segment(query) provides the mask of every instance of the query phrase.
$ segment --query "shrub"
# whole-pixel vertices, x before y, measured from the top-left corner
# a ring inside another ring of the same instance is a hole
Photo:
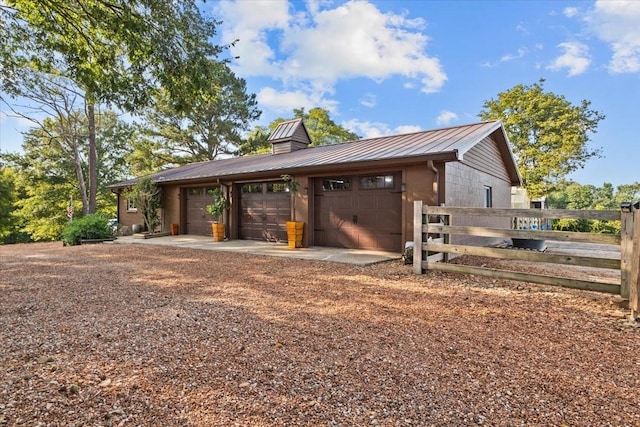
[[[141,211],[147,230],[153,233],[160,224],[160,220],[158,212],[161,206],[161,193],[155,182],[147,176],[139,180],[126,194],[127,197],[133,200],[135,204]]]
[[[95,214],[93,215],[88,215],[74,220],[67,223],[62,234],[62,241],[65,246],[69,245],[70,246],[80,244],[82,239],[105,239],[113,237],[113,231],[108,222],[108,218],[102,215]]]

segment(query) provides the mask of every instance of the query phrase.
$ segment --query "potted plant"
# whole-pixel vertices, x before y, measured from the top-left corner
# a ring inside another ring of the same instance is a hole
[[[297,181],[294,181],[290,174],[284,174],[280,176],[286,184],[291,195],[292,201],[292,221],[286,221],[288,243],[288,247],[293,249],[302,247],[302,241],[304,229],[304,221],[296,221],[295,198],[299,184]]]
[[[219,242],[224,240],[225,226],[221,218],[225,210],[229,208],[229,203],[222,193],[219,187],[209,191],[209,193],[213,199],[213,203],[206,206],[208,213],[213,217],[214,221],[212,224],[213,240]]]

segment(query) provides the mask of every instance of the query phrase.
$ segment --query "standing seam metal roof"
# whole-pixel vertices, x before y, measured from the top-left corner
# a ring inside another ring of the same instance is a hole
[[[511,154],[501,121],[490,121],[440,129],[366,139],[332,145],[322,146],[299,150],[290,153],[274,155],[270,154],[252,155],[195,163],[153,174],[151,178],[160,183],[210,178],[214,179],[262,172],[280,171],[284,172],[290,169],[331,165],[341,165],[350,163],[382,160],[403,159],[447,153],[454,153],[460,161],[464,153],[497,130],[507,146],[506,150]],[[136,179],[114,184],[114,188],[132,185]],[[293,132],[297,124],[292,122],[292,130],[287,125],[282,132]],[[519,177],[514,163],[510,175]],[[283,139],[281,135],[277,139]]]

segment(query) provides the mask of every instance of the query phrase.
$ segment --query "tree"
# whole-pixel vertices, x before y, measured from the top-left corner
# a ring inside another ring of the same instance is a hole
[[[158,0],[8,0],[0,5],[0,66],[3,71],[0,90],[13,97],[23,95],[25,86],[37,87],[40,73],[64,76],[74,82],[86,99],[89,134],[88,171],[88,210],[92,213],[96,210],[97,176],[97,153],[94,110],[97,103],[111,103],[130,112],[148,104],[152,93],[160,86],[170,94],[176,108],[180,109],[198,89],[205,86],[210,59],[218,55],[222,49],[208,41],[215,33],[216,22],[202,17],[194,0],[178,0],[170,2]]]
[[[623,202],[628,202],[630,201],[635,202],[640,201],[640,180],[631,184],[625,184],[617,186],[617,191],[614,198],[615,202],[618,205],[615,207],[619,207],[619,204]]]
[[[70,198],[74,199],[76,212],[87,213],[87,208],[77,209],[87,194],[81,194],[81,189],[86,189],[87,154],[88,150],[87,133],[87,119],[83,111],[70,111],[70,117],[64,117],[59,120],[45,119],[41,124],[26,133],[23,145],[24,154],[8,153],[2,156],[15,173],[15,188],[23,193],[15,203],[14,214],[21,224],[21,229],[30,235],[33,240],[54,240],[58,238],[67,220],[65,213]],[[97,155],[100,185],[97,189],[97,210],[111,217],[115,215],[115,196],[105,185],[124,179],[127,174],[127,167],[122,160],[132,134],[131,126],[119,120],[114,112],[107,111],[96,116],[96,126],[98,138]],[[83,183],[78,182],[79,177],[85,179]]]
[[[15,174],[10,168],[0,165],[0,243],[3,243],[7,241],[11,235],[15,233],[17,224],[17,220],[14,215],[15,205],[18,198],[15,182]]]
[[[559,186],[557,190],[548,195],[547,200],[549,207],[553,209],[575,209],[618,210],[622,201],[636,201],[640,199],[640,182],[620,185],[614,189],[613,184],[605,182],[600,188],[593,185],[584,185],[574,182],[569,182]],[[590,220],[576,219],[554,220],[554,228],[561,230],[612,233],[619,233],[621,225],[619,221]]]
[[[236,155],[256,154],[269,152],[271,145],[268,140],[269,136],[273,129],[269,127],[260,126],[256,126],[250,133],[246,139],[242,140],[238,146],[238,149],[233,153]]]
[[[483,120],[501,120],[511,144],[523,182],[523,187],[527,189],[529,196],[535,198],[543,196],[550,192],[570,173],[584,166],[589,159],[600,156],[600,150],[588,148],[589,133],[595,133],[600,120],[606,117],[599,112],[590,108],[590,101],[583,100],[580,105],[574,105],[562,96],[544,90],[544,79],[532,85],[519,85],[499,94],[497,98],[485,102],[479,116]]]
[[[126,197],[129,199],[133,200],[137,208],[140,209],[147,229],[150,232],[154,232],[156,228],[160,225],[160,220],[158,212],[161,200],[160,190],[152,179],[148,177],[144,177],[137,181],[137,183],[127,192]]]
[[[248,138],[241,142],[238,149],[234,154],[241,155],[268,152],[270,148],[270,144],[268,140],[269,135],[273,132],[280,123],[295,118],[302,118],[311,140],[311,146],[327,145],[356,140],[360,138],[358,135],[341,126],[336,124],[331,118],[328,110],[317,107],[311,109],[308,113],[302,108],[293,110],[293,117],[290,119],[278,118],[271,122],[268,127],[258,126],[252,130]]]
[[[309,133],[313,146],[328,145],[360,139],[358,135],[341,126],[336,124],[330,117],[328,110],[318,107],[310,109],[306,114],[303,108],[293,110],[295,118],[302,118]]]
[[[206,86],[199,88],[196,95],[184,101],[178,109],[170,93],[162,90],[157,93],[155,105],[146,114],[146,136],[157,143],[156,150],[160,156],[171,159],[171,163],[179,165],[193,162],[212,160],[223,154],[234,154],[242,141],[241,132],[247,129],[251,121],[257,120],[262,113],[257,108],[256,94],[247,94],[245,80],[237,77],[226,64],[210,61],[207,71],[208,79]]]

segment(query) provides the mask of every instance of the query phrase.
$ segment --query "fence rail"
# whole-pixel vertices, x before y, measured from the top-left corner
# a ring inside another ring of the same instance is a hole
[[[480,275],[498,278],[618,294],[629,300],[632,316],[636,319],[640,306],[640,208],[637,204],[628,211],[606,210],[556,210],[475,208],[428,206],[417,200],[414,205],[414,272],[421,275],[426,269]],[[448,263],[449,254],[479,256],[494,258],[578,266],[603,269],[620,270],[620,283],[595,280],[584,280],[524,272]],[[531,239],[592,244],[620,245],[620,259],[613,259],[604,257],[556,254],[527,250],[515,250],[502,247],[478,246],[451,243],[451,235],[460,235],[493,238]],[[622,231],[620,235],[555,231],[540,226],[517,229],[450,225],[457,216],[464,217],[482,217],[486,218],[507,217],[516,228],[520,224],[545,224],[548,219],[571,218],[576,219],[621,220]],[[527,220],[519,223],[518,218]]]

